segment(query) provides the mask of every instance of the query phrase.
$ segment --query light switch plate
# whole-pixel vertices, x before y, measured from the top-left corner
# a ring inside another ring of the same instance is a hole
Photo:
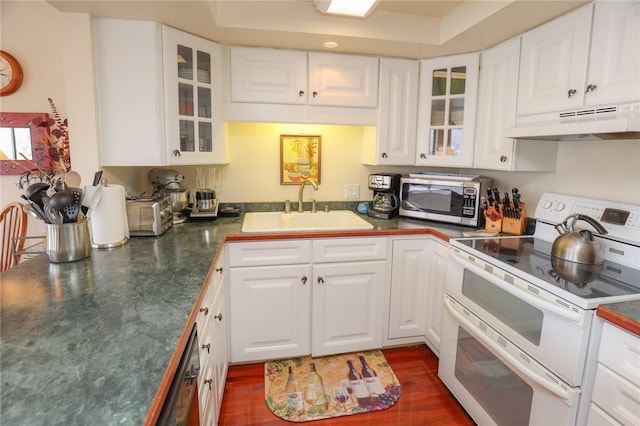
[[[345,198],[348,199],[359,199],[360,197],[360,188],[359,184],[346,184],[345,187]]]

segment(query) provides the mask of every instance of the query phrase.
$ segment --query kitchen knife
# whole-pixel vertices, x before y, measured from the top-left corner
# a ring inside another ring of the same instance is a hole
[[[519,192],[518,188],[513,188],[512,191],[513,201],[515,214],[516,218],[520,218],[520,198],[521,196]]]
[[[494,201],[501,202],[500,193],[497,187],[494,187],[493,190],[493,198],[496,200]]]
[[[494,199],[493,200],[493,195],[491,189],[492,188],[487,188],[487,193],[488,197],[487,199],[489,203],[489,205],[493,205]]]

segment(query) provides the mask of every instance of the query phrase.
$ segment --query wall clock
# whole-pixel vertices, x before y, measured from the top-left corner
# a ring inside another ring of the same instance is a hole
[[[6,96],[11,94],[18,90],[22,83],[23,77],[22,69],[18,61],[11,55],[5,51],[0,50],[0,96]]]

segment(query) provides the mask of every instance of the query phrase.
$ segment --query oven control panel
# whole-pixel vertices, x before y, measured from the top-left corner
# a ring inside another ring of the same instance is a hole
[[[617,238],[634,243],[640,243],[640,206],[604,200],[600,200],[555,193],[544,193],[541,197],[535,212],[535,218],[540,221],[553,224],[562,223],[570,214],[580,214],[588,216],[596,220],[603,225],[611,237]],[[589,225],[584,222],[578,222],[578,227],[590,229]]]

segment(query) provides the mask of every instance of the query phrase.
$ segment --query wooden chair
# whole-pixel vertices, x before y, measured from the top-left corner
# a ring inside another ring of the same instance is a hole
[[[21,203],[16,202],[12,202],[5,207],[0,214],[0,233],[1,241],[0,264],[0,272],[4,271],[12,267],[18,263],[20,258],[20,253],[24,245],[27,228],[28,217]]]

